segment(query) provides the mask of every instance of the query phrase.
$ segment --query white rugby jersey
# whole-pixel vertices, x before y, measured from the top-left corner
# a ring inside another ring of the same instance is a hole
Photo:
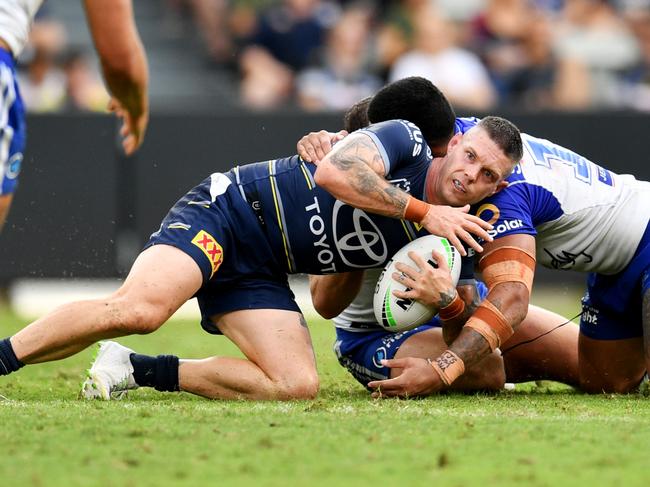
[[[624,269],[631,259],[647,227],[650,215],[650,183],[636,180],[632,175],[618,175],[565,148],[546,140],[522,134],[524,157],[508,180],[510,186],[475,206],[475,213],[495,226],[490,235],[496,238],[511,234],[523,233],[536,236],[537,262],[549,268],[615,274]]]
[[[381,330],[382,328],[378,325],[374,314],[373,301],[375,288],[378,279],[383,269],[365,269],[362,284],[359,292],[351,304],[336,317],[332,320],[336,327],[354,332],[362,332],[370,330]]]
[[[14,57],[18,57],[27,43],[31,26],[33,19],[44,0],[0,0],[0,36],[10,47]]]

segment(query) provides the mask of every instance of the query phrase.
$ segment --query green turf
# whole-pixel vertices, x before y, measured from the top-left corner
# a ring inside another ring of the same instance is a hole
[[[514,392],[491,395],[450,395],[417,400],[374,400],[338,365],[331,351],[333,332],[328,323],[311,319],[311,327],[318,358],[322,384],[320,396],[314,402],[259,403],[208,401],[185,394],[162,394],[141,389],[122,402],[84,402],[76,399],[79,384],[93,354],[92,349],[62,362],[28,367],[11,376],[0,378],[0,393],[10,399],[0,402],[0,486],[47,486],[288,485],[329,486],[344,485],[545,486],[568,485],[601,486],[638,486],[648,484],[648,453],[650,449],[650,401],[642,396],[586,396],[556,384],[527,385]],[[202,333],[196,324],[178,321],[170,323],[154,335],[127,338],[119,341],[144,353],[178,353],[186,357],[237,353],[225,339]],[[0,312],[0,335],[7,336],[20,327],[19,319]]]

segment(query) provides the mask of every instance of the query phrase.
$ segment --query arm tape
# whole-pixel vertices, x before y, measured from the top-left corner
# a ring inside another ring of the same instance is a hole
[[[509,282],[519,282],[524,284],[531,294],[535,268],[535,257],[521,248],[509,246],[505,246],[496,249],[483,256],[479,262],[479,268],[481,271],[485,282],[489,289],[491,289],[498,284]]]
[[[439,310],[439,318],[446,321],[453,319],[463,314],[465,310],[465,302],[460,296],[458,292],[456,292],[456,296],[448,306],[444,307]]]
[[[492,352],[511,337],[514,331],[500,310],[493,305],[489,300],[485,299],[464,326],[471,328],[483,336],[488,343]]]
[[[439,375],[443,383],[448,386],[464,373],[465,369],[463,360],[451,350],[447,350],[434,360],[428,359],[427,360],[436,373]]]
[[[419,223],[423,220],[429,210],[430,206],[429,204],[412,196],[409,196],[404,215],[404,219],[412,222]]]

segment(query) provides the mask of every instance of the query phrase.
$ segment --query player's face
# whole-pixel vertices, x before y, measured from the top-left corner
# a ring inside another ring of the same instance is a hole
[[[466,204],[474,204],[504,188],[508,184],[503,180],[512,170],[513,162],[507,158],[501,149],[493,142],[482,128],[476,127],[465,133],[456,135],[449,141],[447,156],[443,158],[437,170],[437,177],[433,178],[435,198],[439,204],[445,204],[453,206],[462,206]]]

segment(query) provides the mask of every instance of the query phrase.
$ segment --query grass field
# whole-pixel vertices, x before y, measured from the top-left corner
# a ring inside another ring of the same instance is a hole
[[[518,386],[516,391],[490,395],[448,395],[420,400],[374,400],[338,365],[331,350],[333,330],[326,321],[310,320],[323,388],[314,402],[264,403],[208,401],[185,394],[162,394],[141,389],[122,402],[84,402],[76,399],[79,382],[93,355],[92,349],[62,362],[28,367],[9,377],[0,378],[0,394],[9,398],[0,402],[0,486],[40,486],[295,485],[318,486],[353,485],[455,486],[517,485],[640,486],[649,483],[648,456],[650,449],[650,399],[640,396],[586,396],[556,384]],[[225,339],[204,334],[194,322],[173,321],[151,336],[125,338],[119,341],[143,353],[175,353],[188,357],[238,353]],[[23,324],[6,311],[0,314],[0,336],[8,336]],[[559,309],[569,315],[574,309]]]

